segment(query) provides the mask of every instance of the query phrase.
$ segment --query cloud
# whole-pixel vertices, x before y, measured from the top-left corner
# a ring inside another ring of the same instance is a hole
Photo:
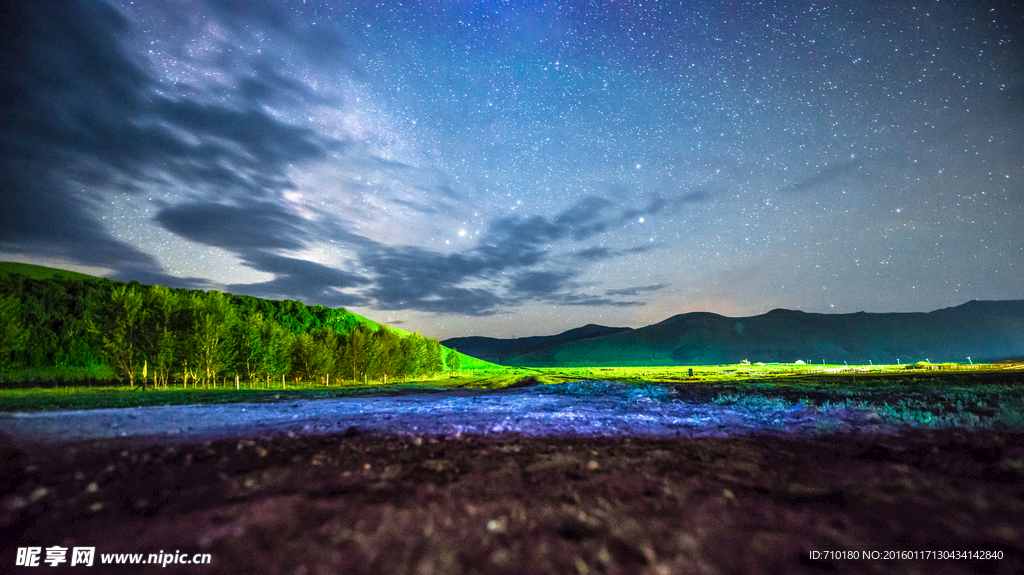
[[[286,212],[280,205],[267,202],[249,202],[242,205],[229,205],[203,202],[182,204],[161,209],[154,220],[168,230],[186,239],[207,245],[246,252],[254,249],[261,250],[271,248],[293,250],[302,248],[309,235],[308,230],[304,229],[304,221],[296,214]]]
[[[580,271],[565,268],[565,263],[590,262],[651,251],[652,246],[646,245],[623,249],[594,247],[572,252],[570,240],[587,239],[600,233],[631,211],[650,214],[689,201],[704,201],[683,197],[650,204],[639,210],[595,197],[588,197],[552,217],[536,216],[509,216],[492,220],[475,246],[461,253],[443,254],[411,246],[387,246],[364,239],[358,249],[359,265],[370,272],[373,282],[363,293],[373,301],[373,306],[382,309],[408,309],[484,316],[529,301],[543,301],[554,305],[637,306],[644,303],[631,298],[662,289],[664,284],[607,292],[603,297],[577,294]]]
[[[259,250],[251,250],[246,253],[243,259],[245,265],[254,269],[275,274],[275,279],[266,282],[246,284],[234,284],[227,286],[230,292],[270,298],[298,299],[330,306],[348,306],[365,305],[369,302],[364,296],[342,290],[366,285],[369,281],[362,276],[333,268],[314,262],[275,254]]]
[[[609,200],[596,196],[587,196],[555,217],[555,223],[568,228],[574,240],[583,240],[605,231],[610,223],[606,213],[616,205]]]
[[[510,289],[518,297],[526,299],[547,299],[567,288],[570,281],[573,277],[573,273],[556,271],[541,271],[527,270],[514,277],[510,284]]]
[[[326,304],[484,315],[531,300],[563,305],[637,305],[611,293],[602,297],[577,295],[579,271],[562,269],[566,257],[586,263],[636,252],[593,247],[574,252],[574,245],[610,231],[636,215],[653,215],[701,198],[686,196],[656,198],[639,207],[589,195],[554,216],[507,216],[490,220],[476,245],[457,253],[442,253],[419,247],[386,245],[355,233],[325,211],[311,219],[290,208],[282,197],[295,187],[289,174],[302,164],[335,158],[407,186],[412,193],[387,200],[421,214],[449,214],[466,200],[443,174],[375,155],[365,146],[324,136],[306,126],[289,122],[279,109],[324,101],[307,85],[260,56],[239,53],[245,64],[188,60],[222,74],[227,89],[221,99],[201,87],[163,83],[143,58],[128,51],[132,25],[117,9],[103,2],[15,2],[2,22],[0,92],[2,106],[0,176],[3,204],[0,214],[0,250],[63,257],[75,262],[114,269],[114,277],[189,287],[211,287],[205,279],[168,277],[155,258],[118,238],[115,217],[105,220],[113,194],[157,193],[175,199],[158,201],[153,223],[187,241],[229,250],[250,268],[275,275],[269,282],[231,284],[230,290],[262,296],[299,298]],[[245,6],[217,1],[201,5],[229,38],[247,43],[252,30],[261,30],[301,53],[302,61],[324,64],[337,57],[346,70],[358,68],[342,32],[317,29],[278,5]],[[292,254],[322,244],[327,238],[346,248],[355,258],[339,267],[301,260]],[[181,15],[171,25],[186,30],[192,25]],[[156,7],[155,12],[170,14],[178,11]]]
[[[563,294],[554,298],[549,298],[549,303],[566,306],[609,307],[636,307],[644,305],[646,302],[631,300],[621,300],[613,298],[586,295],[582,294]]]
[[[668,284],[660,283],[662,284],[654,284],[646,286],[641,286],[623,289],[612,289],[605,292],[607,296],[616,296],[635,297],[647,293],[654,293],[668,287]]]
[[[495,307],[500,305],[500,298],[490,290],[478,288],[473,289],[460,285],[472,279],[478,279],[486,272],[485,265],[480,259],[461,254],[443,254],[410,246],[394,247],[376,243],[359,249],[360,264],[370,271],[374,284],[364,293],[374,301],[374,306],[383,309],[414,309],[426,311],[442,311],[457,312],[464,308],[468,315],[484,315],[493,312]]]
[[[616,255],[613,251],[605,247],[591,247],[572,254],[571,259],[579,261],[597,261],[610,258]]]
[[[4,199],[0,217],[0,248],[9,251],[61,256],[83,263],[158,277],[163,272],[153,257],[117,239],[98,216],[110,193],[135,192],[155,186],[229,198],[272,199],[291,186],[286,171],[294,164],[321,157],[344,146],[339,142],[324,139],[305,128],[284,123],[257,106],[239,109],[220,104],[169,98],[148,71],[127,54],[121,39],[129,33],[129,24],[121,14],[103,2],[15,2],[5,16],[0,44],[0,96],[4,102],[1,141],[4,152],[0,160],[0,185]],[[226,238],[211,238],[217,232],[204,221],[190,229],[181,209],[162,210],[165,225],[208,243],[230,244]],[[281,90],[282,79],[271,77],[262,86],[248,85],[248,96],[254,100],[270,98],[270,91]],[[201,216],[214,216],[209,207]]]
[[[810,177],[795,183],[784,190],[791,193],[798,193],[815,190],[820,187],[846,177],[854,173],[863,166],[863,162],[859,160],[849,160],[851,161],[839,162],[827,166],[816,174]]]
[[[632,221],[640,217],[653,216],[663,212],[680,212],[687,204],[706,203],[712,200],[711,194],[704,190],[698,190],[667,196],[657,196],[641,208],[626,208],[621,211],[618,218],[620,222]]]
[[[154,258],[113,237],[94,215],[99,197],[74,181],[90,178],[93,165],[103,162],[107,136],[118,135],[104,125],[108,116],[126,116],[140,103],[138,95],[146,83],[145,74],[122,53],[116,37],[128,27],[119,14],[103,3],[78,4],[53,2],[7,3],[0,30],[0,101],[4,101],[0,114],[0,188],[4,201],[0,214],[0,247],[9,251],[64,257],[89,265],[158,271]],[[91,149],[98,151],[96,162],[80,161]],[[68,165],[76,166],[75,173],[69,173]]]
[[[636,246],[629,248],[625,248],[619,251],[621,254],[628,255],[637,255],[649,252],[653,250],[655,247],[649,244],[644,245]]]

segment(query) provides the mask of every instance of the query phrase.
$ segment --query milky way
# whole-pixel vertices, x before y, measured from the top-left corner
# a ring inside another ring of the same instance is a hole
[[[638,327],[690,310],[749,316],[780,307],[822,312],[926,311],[978,299],[1024,299],[1024,11],[1018,3],[930,2],[631,3],[471,2],[417,4],[202,2],[17,2],[2,20],[2,90],[0,258],[76,269],[120,279],[292,299],[346,308],[428,336],[549,334],[588,323]]]

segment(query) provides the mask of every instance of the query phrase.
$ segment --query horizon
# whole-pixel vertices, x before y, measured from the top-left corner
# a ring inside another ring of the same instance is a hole
[[[922,311],[902,311],[876,312],[861,310],[850,312],[817,312],[786,308],[775,308],[759,314],[740,316],[732,316],[704,310],[697,310],[678,313],[648,324],[633,326],[609,325],[589,323],[572,327],[553,333],[537,333],[508,337],[502,337],[476,334],[466,335],[451,335],[441,339],[445,340],[477,337],[495,339],[543,338],[561,335],[567,332],[592,327],[634,330],[655,325],[682,315],[693,314],[706,314],[717,315],[726,319],[748,319],[779,311],[826,315],[873,314],[909,314],[920,313],[924,314],[961,307],[974,303],[1024,302],[1024,298],[1019,299],[1001,300],[980,300],[974,299],[950,306]],[[5,263],[25,263],[0,261],[0,267]],[[66,271],[75,271],[62,268],[51,268]],[[372,321],[378,321],[372,317],[366,317]],[[428,337],[435,337],[431,334],[422,334]],[[243,294],[229,294],[233,295],[245,295]],[[383,322],[378,322],[391,326]]]
[[[3,27],[0,92],[9,96],[0,130],[0,259],[173,287],[204,289],[339,307],[392,326],[441,339],[475,336],[506,338],[557,334],[589,324],[638,328],[690,311],[749,318],[776,309],[832,314],[929,312],[977,301],[1024,300],[1024,69],[1024,12],[1005,6],[929,4],[735,7],[696,1],[671,6],[462,3],[434,6],[251,3],[206,0],[192,3],[15,2]]]

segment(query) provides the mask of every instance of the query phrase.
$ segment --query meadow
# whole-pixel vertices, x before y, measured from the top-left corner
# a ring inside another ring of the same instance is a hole
[[[974,428],[996,426],[1024,428],[1024,367],[1017,365],[886,365],[852,366],[783,364],[773,365],[741,365],[598,368],[488,368],[387,382],[336,380],[331,383],[294,381],[250,382],[222,380],[219,384],[150,386],[144,391],[137,386],[87,385],[76,382],[25,383],[0,389],[0,411],[47,411],[179,405],[209,405],[252,402],[260,403],[442,392],[449,390],[497,390],[529,385],[572,384],[568,389],[587,395],[602,394],[602,388],[593,382],[619,382],[641,387],[656,386],[662,397],[698,404],[739,405],[749,409],[766,408],[778,409],[804,405],[822,409],[842,407],[874,410],[883,420],[927,427],[953,427]]]

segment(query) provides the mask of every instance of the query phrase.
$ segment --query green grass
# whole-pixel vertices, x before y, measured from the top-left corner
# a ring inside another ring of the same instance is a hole
[[[123,386],[54,385],[0,389],[0,411],[50,411],[170,405],[215,404],[260,401],[285,401],[299,399],[327,399],[373,393],[397,394],[458,388],[485,389],[505,387],[532,373],[527,370],[503,369],[468,371],[455,375],[432,378],[379,382],[346,381],[336,382],[329,386],[314,383],[287,381],[283,384],[279,381],[272,381],[269,388],[262,382],[254,383],[240,382],[238,391],[232,381],[209,388],[190,386],[184,389],[179,383],[166,388],[149,387],[145,390]],[[557,382],[542,376],[549,383]]]
[[[66,270],[37,265],[15,262],[0,262],[0,274],[18,274],[37,280],[54,278],[78,280],[83,279],[96,279],[97,276]]]
[[[88,367],[76,366],[51,366],[43,368],[14,368],[4,372],[0,380],[0,388],[8,387],[48,387],[72,385],[86,386],[98,382],[112,383],[117,381],[117,376],[113,369],[105,365]]]
[[[1024,427],[1024,372],[992,366],[963,366],[960,371],[914,370],[893,366],[777,366],[695,366],[692,378],[687,367],[569,368],[507,368],[499,366],[464,371],[454,376],[394,382],[336,382],[332,385],[287,382],[282,390],[280,382],[272,382],[270,388],[242,382],[238,391],[230,381],[227,386],[207,389],[174,385],[168,389],[131,390],[124,386],[43,385],[19,389],[0,389],[0,411],[27,411],[221,403],[335,398],[370,393],[402,393],[448,389],[500,389],[531,376],[541,384],[572,383],[567,392],[582,395],[598,395],[613,389],[605,380],[634,384],[633,396],[659,401],[671,401],[675,389],[699,388],[709,390],[708,400],[751,408],[787,408],[801,401],[829,408],[856,406],[873,408],[885,419],[940,426],[958,422],[967,424],[981,416],[995,417],[1014,427]]]
[[[282,389],[280,382],[268,387],[250,389],[246,385],[235,391],[234,386],[205,389],[201,388],[174,386],[167,388],[129,389],[125,386],[33,388],[0,390],[0,411],[50,411],[173,405],[218,404],[246,402],[289,401],[299,399],[328,399],[383,392],[403,393],[446,389],[451,387],[449,379],[440,379],[393,385],[372,384],[366,385],[350,382],[343,386],[330,386],[288,383]]]

